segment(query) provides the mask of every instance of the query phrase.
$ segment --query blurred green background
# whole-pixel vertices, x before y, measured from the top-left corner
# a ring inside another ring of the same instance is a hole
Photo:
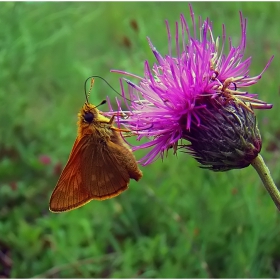
[[[131,181],[129,190],[114,199],[101,202],[93,201],[81,208],[67,213],[57,214],[50,213],[48,209],[49,197],[66,162],[76,136],[76,120],[78,111],[85,101],[83,87],[85,79],[92,75],[100,75],[119,91],[119,74],[110,73],[110,69],[122,69],[142,76],[144,60],[155,61],[145,37],[150,37],[157,49],[163,54],[167,53],[167,38],[164,20],[168,19],[174,35],[176,21],[182,12],[191,26],[188,3],[134,2],[87,2],[82,3],[42,2],[0,2],[0,215],[0,277],[35,277],[148,278],[209,278],[280,278],[280,215],[252,167],[221,173],[216,173],[198,168],[198,163],[188,155],[180,153],[141,168],[145,175],[140,182]],[[263,155],[277,184],[280,185],[280,141],[279,50],[280,3],[211,3],[195,2],[193,8],[196,16],[209,17],[213,22],[215,37],[222,34],[221,25],[225,22],[227,33],[237,45],[240,34],[239,9],[248,20],[247,39],[247,56],[253,56],[250,76],[258,75],[274,53],[275,58],[259,83],[251,88],[250,92],[258,93],[261,99],[274,104],[274,109],[267,111],[258,111],[257,116],[263,139]],[[116,94],[101,80],[96,80],[90,99],[96,105],[108,95],[113,101]],[[144,153],[138,152],[135,157],[140,158]],[[103,105],[101,110],[108,110],[107,105]]]

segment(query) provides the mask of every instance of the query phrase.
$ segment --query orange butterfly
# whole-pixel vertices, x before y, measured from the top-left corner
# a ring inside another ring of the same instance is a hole
[[[84,205],[92,200],[103,200],[115,197],[127,189],[131,177],[137,181],[142,178],[142,173],[131,150],[121,137],[120,132],[129,132],[128,130],[115,127],[113,125],[114,115],[109,119],[101,114],[96,106],[89,103],[86,95],[86,102],[78,114],[78,134],[67,163],[50,198],[49,210],[53,212],[62,212],[75,209]],[[100,105],[106,103],[105,99]],[[91,89],[94,81],[92,78]]]

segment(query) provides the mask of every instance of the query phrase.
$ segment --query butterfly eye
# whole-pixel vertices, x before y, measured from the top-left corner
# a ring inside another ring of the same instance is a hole
[[[93,113],[89,112],[85,112],[84,117],[84,121],[88,123],[91,123],[93,121],[94,117]]]

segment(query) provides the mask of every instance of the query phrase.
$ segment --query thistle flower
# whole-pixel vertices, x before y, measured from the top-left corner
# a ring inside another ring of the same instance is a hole
[[[128,115],[127,119],[119,119],[119,122],[137,134],[137,141],[145,137],[149,139],[146,143],[133,147],[134,150],[152,147],[151,151],[139,161],[144,165],[149,164],[159,156],[163,157],[169,148],[173,146],[175,153],[178,147],[185,148],[205,167],[215,170],[226,170],[234,168],[241,168],[249,165],[251,160],[257,156],[261,148],[261,138],[257,127],[253,109],[269,109],[273,106],[257,99],[257,95],[249,93],[243,89],[257,83],[273,58],[271,58],[262,72],[258,76],[249,77],[249,69],[252,58],[243,59],[246,46],[246,21],[240,11],[241,37],[238,47],[234,47],[229,37],[229,51],[227,56],[224,52],[226,41],[225,25],[223,28],[221,50],[219,50],[220,37],[214,40],[211,23],[207,18],[204,22],[199,16],[199,38],[196,34],[196,25],[193,11],[190,5],[190,11],[193,28],[193,36],[183,14],[180,18],[181,32],[181,45],[180,40],[179,25],[176,21],[176,55],[172,54],[171,49],[172,43],[171,34],[168,22],[166,21],[169,51],[167,55],[163,57],[156,49],[148,38],[149,45],[157,61],[151,69],[147,60],[144,65],[144,78],[123,71],[113,70],[115,72],[128,75],[139,79],[138,85],[126,79],[129,89],[127,95],[121,82],[122,95],[128,110],[122,110],[119,102],[119,110]],[[178,144],[179,139],[185,139],[191,141],[190,145]],[[127,99],[131,101],[129,105]]]
[[[246,47],[246,26],[247,22],[240,13],[241,39],[236,48],[228,37],[228,52],[225,51],[227,39],[224,24],[222,28],[221,45],[219,36],[215,41],[212,29],[212,25],[208,18],[203,21],[199,16],[198,35],[193,10],[189,4],[193,33],[182,14],[180,18],[180,24],[176,21],[176,33],[175,37],[176,53],[172,54],[172,40],[169,25],[166,20],[168,39],[168,54],[163,56],[159,53],[148,38],[149,45],[157,61],[152,67],[145,60],[143,77],[123,71],[117,70],[112,71],[139,79],[138,84],[126,79],[122,79],[128,83],[128,92],[125,92],[121,79],[122,96],[127,109],[123,111],[121,101],[117,100],[119,111],[114,113],[110,104],[111,114],[126,114],[126,118],[117,117],[118,123],[123,125],[137,135],[137,140],[148,139],[145,143],[133,147],[133,150],[150,148],[151,150],[139,161],[144,165],[149,164],[159,157],[163,157],[172,146],[175,153],[179,149],[191,154],[203,167],[216,171],[223,171],[235,168],[243,168],[251,164],[255,167],[258,172],[275,203],[280,211],[280,194],[259,154],[262,145],[261,138],[257,125],[254,109],[271,109],[272,105],[258,99],[256,94],[247,92],[246,88],[257,83],[271,62],[273,56],[259,75],[251,77],[249,73],[251,61],[251,57],[243,58]],[[182,140],[188,140],[191,144],[184,144]]]

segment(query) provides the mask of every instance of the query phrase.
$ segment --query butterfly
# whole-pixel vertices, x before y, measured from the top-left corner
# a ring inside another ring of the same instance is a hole
[[[86,95],[86,101],[78,114],[78,133],[67,163],[61,174],[59,179],[50,199],[49,209],[53,212],[60,212],[69,211],[80,207],[86,204],[92,200],[103,200],[115,197],[125,191],[128,187],[131,178],[137,181],[141,179],[142,173],[132,152],[121,136],[120,132],[129,132],[128,130],[119,128],[113,126],[114,116],[110,118],[106,117],[96,108],[106,102],[105,100],[97,106],[89,103]],[[91,89],[93,84],[94,79],[92,79]]]

